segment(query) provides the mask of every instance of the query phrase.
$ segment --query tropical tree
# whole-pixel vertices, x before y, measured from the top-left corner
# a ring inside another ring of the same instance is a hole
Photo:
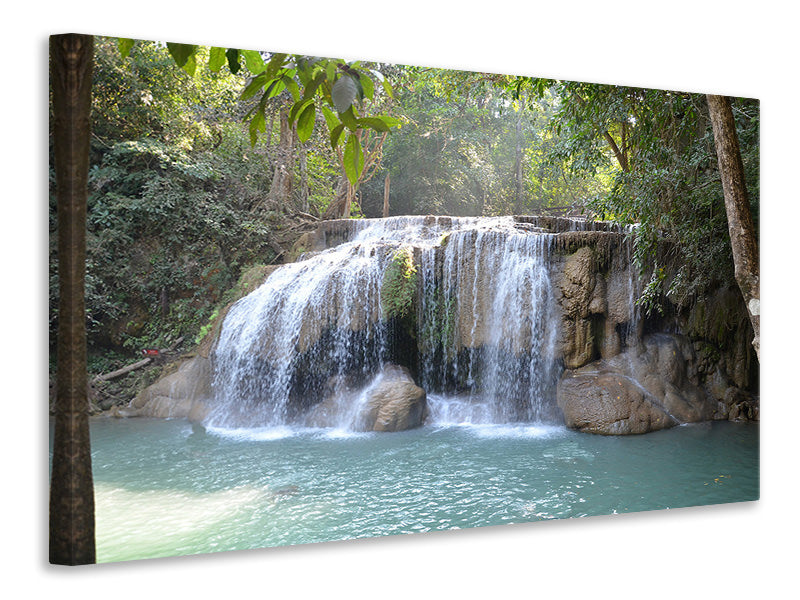
[[[724,200],[708,103],[704,95],[662,90],[543,80],[517,80],[511,89],[539,94],[547,88],[559,99],[552,127],[557,139],[551,154],[568,162],[573,171],[595,176],[602,168],[614,175],[610,193],[593,197],[586,205],[591,215],[626,223],[637,223],[634,256],[641,268],[651,274],[650,282],[644,291],[642,302],[648,308],[659,309],[658,299],[666,295],[679,306],[702,297],[706,290],[733,281],[733,261]],[[757,222],[758,195],[759,115],[758,101],[738,98],[731,103],[735,126],[745,143],[742,158],[742,176],[753,193],[748,196],[747,210]],[[670,261],[677,271],[674,277],[667,279],[664,261]]]
[[[716,95],[707,95],[710,118],[712,123],[724,197],[735,270],[735,277],[744,299],[754,332],[753,346],[760,359],[760,316],[759,255],[757,235],[753,221],[748,200],[746,180],[730,98]]]
[[[49,555],[51,563],[70,565],[94,563],[96,559],[94,533],[94,501],[88,416],[84,295],[85,249],[85,226],[89,149],[93,40],[91,36],[69,34],[50,37],[50,60],[53,118],[53,134],[59,213],[58,231],[60,288],[55,426],[52,453],[49,511]]]

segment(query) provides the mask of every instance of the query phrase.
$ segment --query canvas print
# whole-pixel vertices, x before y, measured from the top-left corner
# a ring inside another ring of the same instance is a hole
[[[394,64],[162,41],[64,34],[50,40],[50,343],[51,415],[50,562],[62,564],[124,561],[749,501],[759,498],[759,103],[756,99]]]

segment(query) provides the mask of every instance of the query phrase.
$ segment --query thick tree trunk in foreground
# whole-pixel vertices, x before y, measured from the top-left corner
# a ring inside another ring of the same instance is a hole
[[[759,281],[760,275],[758,242],[747,195],[743,165],[730,100],[725,96],[708,95],[707,100],[714,133],[715,143],[724,196],[735,269],[735,277],[746,303],[754,333],[753,345],[760,362],[760,300]]]
[[[49,558],[51,563],[69,565],[88,564],[96,562],[95,547],[94,499],[90,447],[88,411],[84,284],[86,245],[85,227],[86,215],[93,48],[93,37],[84,35],[66,34],[50,36],[50,57],[53,112],[53,135],[57,191],[59,302],[57,341],[57,388],[49,506]]]

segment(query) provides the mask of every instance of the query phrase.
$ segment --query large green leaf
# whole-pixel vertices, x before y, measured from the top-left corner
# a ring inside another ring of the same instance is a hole
[[[249,127],[250,141],[252,146],[255,146],[257,141],[259,132],[264,133],[266,130],[266,121],[265,114],[262,107],[262,109],[257,111],[253,116],[250,122]]]
[[[308,83],[305,87],[303,94],[303,99],[307,100],[313,97],[322,82],[325,81],[326,75],[324,72],[320,72],[315,76],[313,80]]]
[[[189,59],[197,50],[198,46],[196,45],[173,43],[168,42],[167,45],[168,50],[178,66],[182,68],[184,67]]]
[[[337,62],[334,60],[329,60],[325,68],[326,72],[326,77],[329,81],[333,81],[335,77],[337,68]]]
[[[339,143],[342,138],[342,133],[344,130],[344,123],[340,123],[331,130],[331,147],[335,150]]]
[[[293,77],[287,74],[282,76],[281,79],[291,94],[294,100],[296,101],[300,100],[300,92],[299,87],[297,83],[293,78]]]
[[[225,53],[225,49],[220,47],[211,47],[210,51],[209,60],[209,69],[213,72],[217,72],[225,64],[226,60]]]
[[[392,126],[396,126],[399,122],[398,120],[388,117],[379,116],[377,117],[366,117],[357,119],[357,124],[362,127],[368,127],[380,132],[388,132]]]
[[[304,101],[300,100],[294,103],[289,113],[289,119],[290,123],[297,120],[298,115],[302,113],[309,104],[313,103],[313,100],[309,99]]]
[[[371,100],[374,96],[374,85],[371,79],[365,74],[361,74],[359,78],[360,83],[363,91],[363,95],[367,98]]]
[[[245,100],[252,97],[262,89],[263,89],[265,84],[266,84],[267,78],[265,73],[261,73],[253,78],[247,85],[241,95],[241,100]]]
[[[314,103],[310,103],[303,111],[298,118],[297,127],[298,137],[302,143],[306,141],[310,138],[314,128],[316,112]]]
[[[254,74],[259,74],[265,70],[266,66],[259,52],[252,50],[241,50],[240,52],[245,60],[245,65],[250,72]]]
[[[196,54],[192,53],[187,59],[185,63],[182,68],[186,73],[192,77],[194,77],[196,70],[197,65],[196,58]]]
[[[346,142],[343,159],[345,171],[348,179],[352,185],[356,185],[362,173],[364,165],[364,158],[359,138],[356,134],[350,133]]]
[[[332,148],[335,149],[339,143],[342,133],[344,129],[344,124],[340,123],[332,128],[331,127],[330,139]]]
[[[384,79],[382,82],[382,85],[386,93],[390,98],[394,98],[393,90],[392,87],[388,81]]]
[[[342,122],[349,130],[353,132],[357,131],[359,127],[356,116],[352,105],[345,111],[338,114]]]
[[[239,49],[231,48],[226,51],[226,57],[228,62],[229,68],[232,74],[236,74],[240,70]]]
[[[335,108],[339,113],[343,113],[351,107],[356,98],[358,91],[358,87],[355,80],[348,75],[342,75],[334,84],[331,91],[333,103]]]
[[[326,106],[322,107],[323,114],[327,124],[330,131],[333,131],[337,126],[341,124],[339,118]]]
[[[286,86],[284,82],[280,79],[273,79],[267,86],[265,92],[265,98],[273,98],[277,96],[284,90]]]
[[[284,53],[276,53],[271,56],[269,61],[266,66],[266,72],[269,77],[274,77],[278,71],[284,64],[288,55]]]
[[[129,38],[118,38],[118,46],[120,53],[123,58],[127,58],[130,54],[130,52],[134,44],[134,40]]]

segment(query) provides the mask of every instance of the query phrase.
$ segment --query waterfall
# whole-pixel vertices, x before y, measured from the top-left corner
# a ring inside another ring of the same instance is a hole
[[[432,403],[433,418],[444,421],[497,422],[542,420],[549,417],[546,400],[554,383],[553,361],[556,329],[553,325],[553,302],[548,270],[551,235],[519,231],[509,218],[484,221],[485,225],[451,232],[442,253],[432,248],[423,253],[421,261],[425,276],[419,309],[420,335],[423,348],[421,376],[423,388],[448,392],[454,397]]]
[[[412,248],[416,271],[416,310],[413,316],[417,361],[409,366],[428,395],[429,421],[488,423],[547,420],[551,415],[555,368],[554,351],[556,335],[548,267],[553,235],[511,218],[398,217],[347,222],[349,240],[296,262],[281,266],[259,288],[233,305],[226,315],[212,357],[214,402],[206,424],[222,427],[250,427],[288,425],[302,421],[304,413],[330,395],[365,387],[392,357],[393,327],[383,311],[382,282],[394,256],[402,248]]]

